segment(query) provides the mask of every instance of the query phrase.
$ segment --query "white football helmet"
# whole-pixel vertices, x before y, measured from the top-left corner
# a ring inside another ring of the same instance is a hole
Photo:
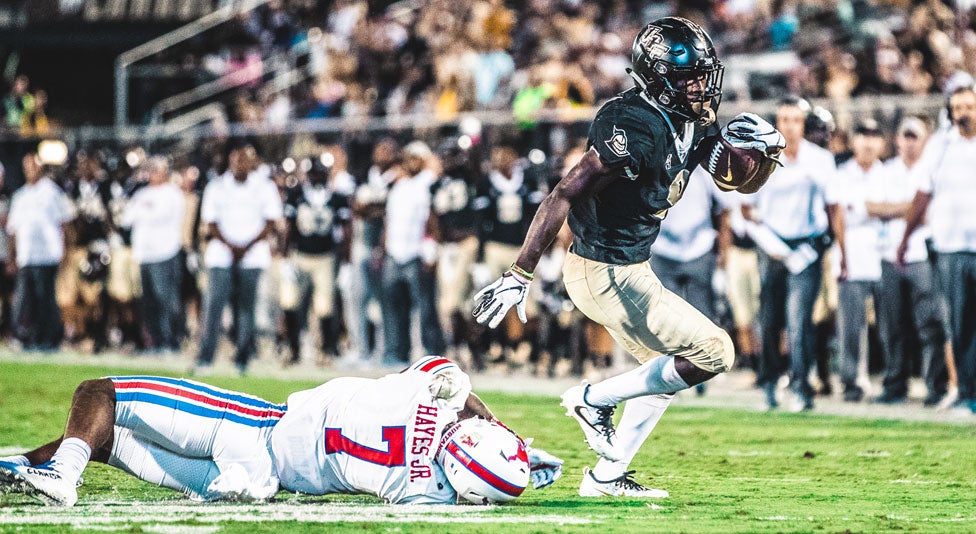
[[[497,424],[481,418],[469,418],[458,423],[446,431],[441,441],[438,458],[450,483],[462,499],[477,504],[490,504],[507,502],[516,499],[523,491],[530,480],[530,468],[524,443],[509,431]]]

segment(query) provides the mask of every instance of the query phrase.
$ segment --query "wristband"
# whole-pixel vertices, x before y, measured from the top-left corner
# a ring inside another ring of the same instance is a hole
[[[534,277],[533,273],[531,273],[521,268],[514,263],[513,263],[509,270],[515,274],[527,280],[528,281],[532,281]]]

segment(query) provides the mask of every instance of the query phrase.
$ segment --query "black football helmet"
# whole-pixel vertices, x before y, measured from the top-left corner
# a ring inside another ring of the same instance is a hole
[[[698,24],[680,17],[665,17],[650,23],[641,30],[634,41],[632,49],[632,69],[627,70],[644,93],[664,109],[686,121],[697,121],[706,125],[713,122],[721,99],[724,68],[717,56],[711,39]],[[694,86],[696,81],[703,82],[703,90],[697,90]],[[701,104],[696,112],[694,104]]]

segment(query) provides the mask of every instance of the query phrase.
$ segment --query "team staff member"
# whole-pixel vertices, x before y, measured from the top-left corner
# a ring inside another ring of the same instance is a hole
[[[426,354],[441,354],[444,349],[444,341],[436,310],[436,282],[433,264],[436,260],[436,246],[429,233],[429,224],[431,203],[430,188],[436,179],[434,154],[423,141],[414,141],[403,148],[403,165],[388,192],[385,209],[383,282],[384,362],[390,366],[409,361],[411,354],[410,318],[414,309],[418,313],[420,323],[421,343]]]
[[[952,345],[958,376],[959,405],[966,406],[976,414],[976,312],[976,239],[976,218],[971,217],[976,202],[976,189],[972,183],[973,169],[976,169],[976,89],[967,86],[959,88],[950,95],[948,102],[949,115],[954,125],[947,131],[933,135],[925,149],[916,193],[907,217],[907,226],[897,252],[898,265],[906,264],[911,237],[922,224],[927,214],[934,248],[938,254],[940,280],[947,299]]]
[[[56,351],[60,345],[62,336],[61,316],[56,297],[55,282],[59,265],[64,257],[66,227],[75,217],[74,206],[62,190],[45,174],[37,153],[31,150],[22,159],[25,184],[13,196],[6,226],[10,245],[8,272],[17,276],[13,308],[15,333],[27,350]]]
[[[250,144],[241,144],[231,150],[228,159],[229,166],[226,173],[205,187],[201,209],[201,224],[206,226],[210,240],[205,253],[204,262],[208,269],[208,287],[204,316],[204,322],[197,362],[197,374],[209,372],[221,333],[223,310],[232,297],[236,320],[235,365],[241,373],[245,371],[249,360],[255,354],[255,305],[258,281],[262,273],[271,264],[271,249],[267,238],[272,235],[283,214],[281,198],[273,181],[269,178],[266,167],[261,166],[255,150]]]
[[[164,157],[152,157],[146,163],[148,170],[148,185],[137,191],[126,205],[121,221],[125,227],[131,227],[133,257],[139,263],[142,291],[143,317],[153,348],[158,351],[179,351],[181,329],[180,322],[181,315],[182,259],[180,255],[185,205],[185,198],[178,186],[170,181],[170,166]]]
[[[929,392],[923,404],[935,407],[947,392],[947,369],[945,359],[945,329],[943,323],[943,300],[937,289],[935,277],[925,241],[931,234],[926,224],[917,229],[909,239],[903,267],[896,266],[897,250],[905,231],[905,218],[915,192],[915,175],[919,170],[918,162],[928,137],[928,126],[918,117],[907,117],[899,126],[895,139],[897,156],[886,162],[884,180],[873,190],[867,205],[868,214],[880,218],[879,234],[882,254],[881,287],[878,318],[880,333],[883,340],[885,360],[883,393],[874,401],[889,404],[906,400],[913,362],[906,352],[906,324],[912,324],[919,341],[922,373]]]
[[[867,204],[873,190],[883,187],[886,172],[880,156],[885,147],[883,133],[875,121],[866,121],[856,126],[852,140],[853,157],[839,167],[832,194],[840,208],[844,210],[847,276],[838,280],[838,304],[837,327],[839,347],[840,378],[844,388],[844,401],[859,402],[865,393],[857,383],[861,355],[867,353],[862,346],[863,332],[867,325],[866,300],[870,295],[877,304],[880,299],[881,260],[878,233],[880,221],[869,213]],[[887,310],[876,307],[877,314],[886,314]],[[832,272],[838,273],[836,264]]]
[[[354,217],[351,226],[350,262],[353,274],[349,299],[352,319],[348,325],[350,350],[360,362],[369,361],[382,344],[382,326],[381,313],[371,314],[372,309],[380,310],[382,306],[383,218],[385,203],[390,185],[400,171],[400,148],[397,142],[389,137],[378,140],[372,152],[372,164],[368,170],[365,181],[356,188],[352,203]]]
[[[564,393],[562,404],[579,423],[590,445],[602,458],[594,470],[585,473],[578,494],[589,497],[624,496],[652,498],[667,497],[667,492],[638,484],[626,469],[670,403],[674,393],[710,379],[731,368],[734,358],[731,338],[694,307],[664,288],[647,263],[662,220],[682,195],[692,169],[710,152],[718,133],[710,128],[721,96],[722,65],[707,34],[696,24],[683,18],[667,17],[645,25],[634,41],[631,73],[637,86],[610,100],[598,113],[589,131],[588,150],[579,163],[560,181],[539,208],[515,264],[501,278],[478,293],[479,306],[474,310],[479,321],[495,328],[513,306],[524,321],[526,292],[540,258],[557,234],[567,217],[575,238],[563,268],[566,290],[580,311],[603,326],[642,363],[638,368],[595,384],[577,386]],[[740,140],[775,154],[783,147],[782,135],[756,115],[744,115],[730,122],[724,135],[727,142]],[[757,184],[761,186],[773,168],[773,161],[763,161]],[[616,404],[627,401],[618,429],[611,420]]]
[[[807,263],[788,267],[785,259],[759,250],[759,268],[762,281],[759,312],[762,348],[757,381],[765,391],[768,407],[778,407],[775,391],[777,381],[782,371],[781,332],[786,327],[791,362],[790,373],[796,403],[790,407],[796,411],[813,409],[813,391],[806,375],[815,360],[813,314],[814,304],[821,288],[823,256],[829,239],[827,230],[832,230],[843,256],[844,248],[842,214],[828,203],[825,194],[835,171],[834,158],[829,152],[804,139],[804,126],[810,105],[800,98],[788,98],[781,102],[776,111],[776,126],[786,139],[781,168],[774,179],[755,195],[742,197],[748,218],[765,226],[795,252],[802,250],[809,254]]]

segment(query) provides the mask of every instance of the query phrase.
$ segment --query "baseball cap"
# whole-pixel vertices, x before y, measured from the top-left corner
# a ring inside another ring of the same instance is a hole
[[[883,136],[884,132],[876,120],[868,118],[870,119],[863,119],[857,123],[854,129],[854,134],[873,136]]]
[[[913,136],[917,138],[924,138],[927,132],[926,126],[922,120],[916,117],[907,117],[900,124],[897,132],[899,136]]]

